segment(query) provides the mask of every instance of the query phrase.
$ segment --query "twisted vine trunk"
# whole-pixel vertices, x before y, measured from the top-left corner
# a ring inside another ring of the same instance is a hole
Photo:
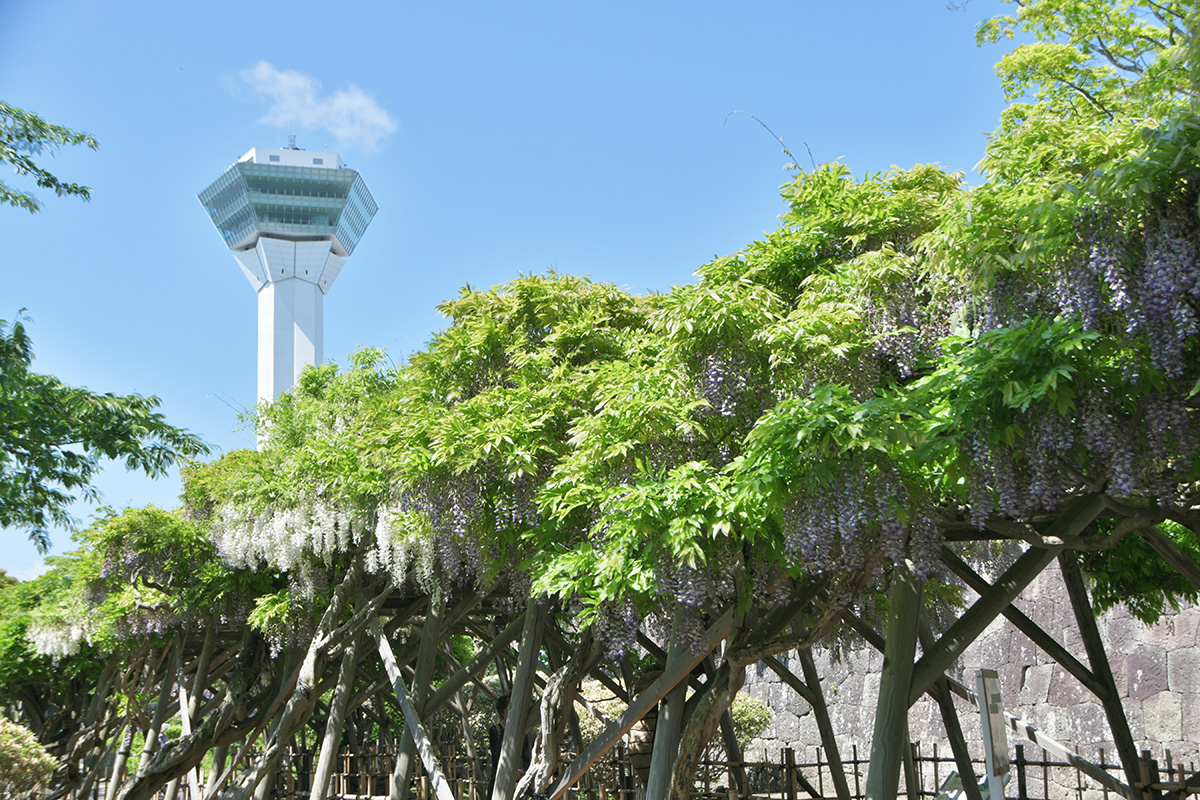
[[[255,692],[264,670],[262,642],[248,631],[242,642],[242,655],[237,666],[230,673],[221,702],[190,735],[167,743],[150,759],[134,778],[121,783],[115,770],[112,791],[106,800],[147,800],[168,782],[200,764],[210,749],[227,745],[239,740],[257,725],[257,717],[250,717],[250,708],[261,708],[274,693],[274,686]]]
[[[696,770],[705,753],[706,749],[719,727],[723,716],[730,710],[733,699],[744,683],[745,666],[734,666],[731,659],[727,657],[722,662],[703,690],[691,698],[685,711],[685,721],[672,770],[670,797],[682,800],[690,797],[695,782]]]
[[[571,658],[549,677],[540,702],[541,727],[536,739],[530,768],[517,784],[515,797],[523,797],[530,791],[535,794],[545,794],[561,769],[561,742],[568,729],[580,683],[597,663],[601,654],[601,648],[588,627]]]

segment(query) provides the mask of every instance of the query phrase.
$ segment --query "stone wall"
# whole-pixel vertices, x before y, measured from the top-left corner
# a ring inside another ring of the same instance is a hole
[[[1166,615],[1154,626],[1144,626],[1122,607],[1109,611],[1097,620],[1134,739],[1163,763],[1168,749],[1175,764],[1193,762],[1200,768],[1200,611],[1192,606]],[[1109,762],[1115,760],[1112,739],[1101,704],[1076,680],[1039,650],[1027,637],[1002,618],[991,625],[955,665],[950,675],[974,690],[976,669],[989,667],[999,671],[1006,710],[1090,760],[1097,761],[1102,747]],[[813,652],[843,759],[848,757],[855,743],[863,760],[868,755],[883,656],[866,645],[843,653],[840,664],[826,651]],[[745,692],[767,703],[774,715],[772,723],[747,749],[745,759],[778,762],[782,748],[792,747],[800,758],[813,759],[820,740],[816,722],[807,704],[766,666],[761,664],[748,668]],[[1039,577],[1015,604],[1084,663],[1088,662],[1060,574],[1055,564]],[[926,697],[910,712],[910,735],[927,755],[936,741],[942,754],[950,755],[937,705]],[[973,755],[982,756],[981,731],[977,710],[958,699],[959,718]],[[798,676],[802,671],[793,653],[779,659]],[[1027,745],[1027,758],[1042,757],[1039,749]]]

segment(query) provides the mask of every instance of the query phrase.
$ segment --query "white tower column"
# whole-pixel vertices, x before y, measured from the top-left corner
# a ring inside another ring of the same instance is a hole
[[[315,284],[296,278],[264,284],[258,295],[258,402],[273,401],[293,386],[306,366],[320,364],[323,359],[322,347],[323,327],[323,294]]]
[[[262,235],[252,249],[234,253],[248,280],[258,294],[258,402],[273,401],[294,385],[305,366],[320,364],[323,359],[323,298],[344,265],[344,259],[333,253],[330,241],[297,242]]]

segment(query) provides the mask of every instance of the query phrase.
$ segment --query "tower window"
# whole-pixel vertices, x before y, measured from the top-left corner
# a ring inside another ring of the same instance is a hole
[[[323,158],[313,158],[313,161],[312,159],[314,165],[323,165]]]
[[[281,158],[277,155],[269,155],[269,161],[274,162],[279,162]]]

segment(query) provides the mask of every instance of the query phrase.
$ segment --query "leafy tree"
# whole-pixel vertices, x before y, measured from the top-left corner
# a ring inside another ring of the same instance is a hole
[[[160,400],[152,396],[100,394],[63,384],[54,377],[29,371],[34,354],[22,320],[10,323],[0,320],[0,479],[0,527],[24,527],[43,553],[49,546],[48,526],[73,524],[67,508],[77,495],[93,500],[97,494],[91,482],[103,459],[123,459],[128,469],[139,469],[151,476],[161,476],[176,461],[209,452],[207,447],[194,435],[168,424],[160,413],[155,412]]]
[[[71,195],[90,200],[90,187],[64,182],[36,163],[33,157],[47,152],[52,154],[62,147],[83,145],[95,150],[99,148],[98,141],[85,133],[48,122],[31,112],[0,102],[0,164],[11,165],[17,175],[30,175],[40,187],[51,189],[59,196]],[[31,193],[20,191],[0,180],[0,205],[8,204],[35,213],[41,208],[40,203]]]

